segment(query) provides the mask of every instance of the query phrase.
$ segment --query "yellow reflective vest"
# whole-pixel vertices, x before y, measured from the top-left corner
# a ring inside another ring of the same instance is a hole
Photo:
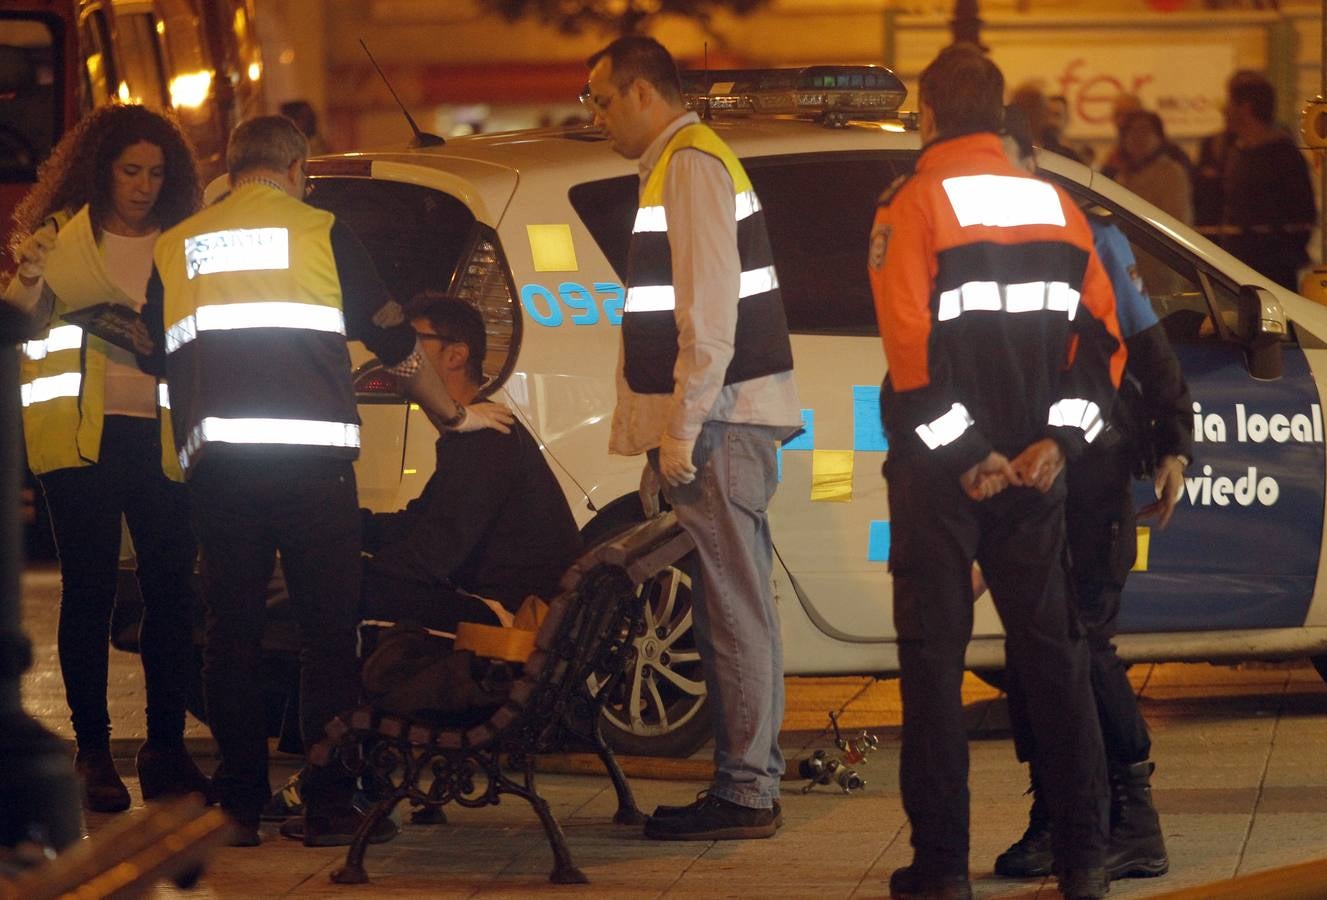
[[[263,182],[248,182],[162,235],[155,248],[155,261],[164,288],[163,317],[166,365],[181,466],[187,478],[202,458],[212,454],[269,458],[317,456],[351,460],[359,454],[359,423],[351,381],[340,283],[330,236],[335,218]]]
[[[65,468],[91,465],[98,462],[104,422],[105,383],[108,343],[59,317],[67,308],[56,296],[46,330],[21,346],[20,391],[25,440],[29,467],[38,475]],[[168,394],[160,379],[157,385],[163,472],[177,480],[181,473],[173,440]],[[62,226],[71,216],[67,212],[54,216],[57,226]]]
[[[667,143],[642,190],[629,249],[627,287],[622,325],[625,378],[636,393],[671,394],[675,388],[673,375],[678,346],[669,227],[663,203],[666,172],[677,151],[695,149],[721,160],[728,172],[735,192],[737,247],[741,270],[737,297],[732,298],[738,307],[733,356],[725,373],[725,385],[792,370],[793,362],[785,315],[763,210],[749,178],[735,154],[710,127],[700,122],[682,126]]]

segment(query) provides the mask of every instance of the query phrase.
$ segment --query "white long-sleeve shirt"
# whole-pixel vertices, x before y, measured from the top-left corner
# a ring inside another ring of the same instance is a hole
[[[664,181],[663,204],[668,225],[679,350],[674,370],[673,394],[641,394],[632,390],[626,381],[620,347],[617,374],[617,404],[613,416],[609,452],[633,456],[658,446],[665,431],[678,439],[695,439],[706,420],[794,428],[800,425],[800,407],[793,372],[787,371],[724,386],[724,377],[733,356],[741,269],[737,245],[734,185],[722,161],[698,150],[686,149],[673,153]],[[640,182],[642,191],[668,142],[682,126],[700,121],[695,113],[685,113],[663,130],[640,157]]]

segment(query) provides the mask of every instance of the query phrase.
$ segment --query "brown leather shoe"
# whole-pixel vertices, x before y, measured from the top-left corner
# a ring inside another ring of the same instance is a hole
[[[131,801],[130,796],[116,769],[109,747],[91,749],[79,749],[75,759],[75,769],[81,784],[83,805],[86,810],[98,812],[119,812],[129,808]]]

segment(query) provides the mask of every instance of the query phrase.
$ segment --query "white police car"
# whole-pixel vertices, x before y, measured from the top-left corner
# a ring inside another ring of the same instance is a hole
[[[880,469],[888,449],[879,421],[878,392],[885,365],[865,273],[866,240],[878,194],[915,163],[921,141],[895,117],[903,86],[884,69],[866,67],[818,67],[790,72],[713,73],[703,88],[715,128],[743,160],[764,206],[790,326],[805,428],[780,451],[781,484],[770,511],[778,557],[775,576],[789,674],[893,673],[898,665],[887,571],[890,519]],[[1139,563],[1126,592],[1118,647],[1128,661],[1232,660],[1313,656],[1327,675],[1327,566],[1323,565],[1324,429],[1321,396],[1327,356],[1327,310],[1278,287],[1184,226],[1083,165],[1043,153],[1042,172],[1081,199],[1108,208],[1154,274],[1153,303],[1173,337],[1192,391],[1198,444],[1174,521],[1165,532],[1138,530]],[[349,223],[369,247],[389,285],[403,300],[421,289],[451,290],[479,305],[488,320],[493,396],[512,405],[541,442],[588,537],[603,535],[641,516],[636,490],[642,459],[607,455],[627,251],[637,196],[637,170],[589,126],[463,137],[441,146],[343,154],[313,161],[313,201]],[[675,574],[650,588],[653,630],[641,639],[662,642],[666,651],[639,665],[607,712],[614,744],[637,752],[686,753],[706,734],[703,682],[692,643],[685,579]],[[421,413],[404,404],[371,364],[358,377],[365,449],[358,466],[362,502],[393,510],[418,494],[431,471],[435,433]],[[980,601],[967,663],[979,672],[1002,666],[1002,630],[989,598]]]

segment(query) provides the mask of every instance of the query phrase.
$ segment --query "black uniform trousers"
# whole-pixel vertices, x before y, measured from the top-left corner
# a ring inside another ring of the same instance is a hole
[[[1070,554],[1072,597],[1090,651],[1090,675],[1108,764],[1125,767],[1150,757],[1150,738],[1123,660],[1119,657],[1114,644],[1122,591],[1136,557],[1136,517],[1132,494],[1132,453],[1108,451],[1092,453],[1067,468],[1068,495],[1065,506],[1066,533]],[[1027,715],[1025,694],[1017,677],[1008,679],[1009,712],[1019,760],[1031,763],[1035,754],[1036,736]],[[1039,778],[1034,765],[1034,783]]]
[[[1087,649],[1067,601],[1064,555],[1064,477],[1046,495],[1028,488],[1011,488],[983,502],[971,501],[960,489],[957,476],[938,470],[926,460],[895,452],[886,461],[892,540],[890,564],[894,587],[894,617],[898,637],[903,718],[900,782],[903,804],[911,823],[915,865],[928,874],[967,874],[969,833],[968,751],[961,696],[965,654],[973,626],[972,562],[979,561],[1006,631],[1006,653],[1022,671],[1030,721],[1039,738],[1036,746],[1053,827],[1056,858],[1066,869],[1101,866],[1107,831],[1107,790],[1102,741],[1091,697]]]
[[[351,462],[316,458],[242,458],[213,456],[200,461],[189,482],[197,533],[202,552],[204,596],[207,608],[203,677],[208,716],[222,759],[214,781],[222,806],[241,822],[255,825],[270,794],[260,648],[265,616],[265,590],[279,551],[301,635],[301,730],[307,752],[322,736],[329,720],[355,706],[359,697],[356,629],[361,577],[359,511]],[[349,804],[352,781],[329,768],[312,767],[303,792],[310,813],[317,814],[329,807]]]
[[[60,469],[39,476],[52,524],[60,562],[62,586],[58,633],[59,658],[75,735],[81,750],[109,747],[110,727],[107,693],[110,627],[117,588],[122,515],[127,523],[137,556],[137,577],[144,605],[140,631],[140,646],[147,700],[148,738],[165,744],[182,740],[188,685],[194,658],[193,638],[195,542],[189,527],[188,493],[183,485],[168,480],[161,468],[160,422],[154,418],[108,415],[104,419],[98,464]]]

